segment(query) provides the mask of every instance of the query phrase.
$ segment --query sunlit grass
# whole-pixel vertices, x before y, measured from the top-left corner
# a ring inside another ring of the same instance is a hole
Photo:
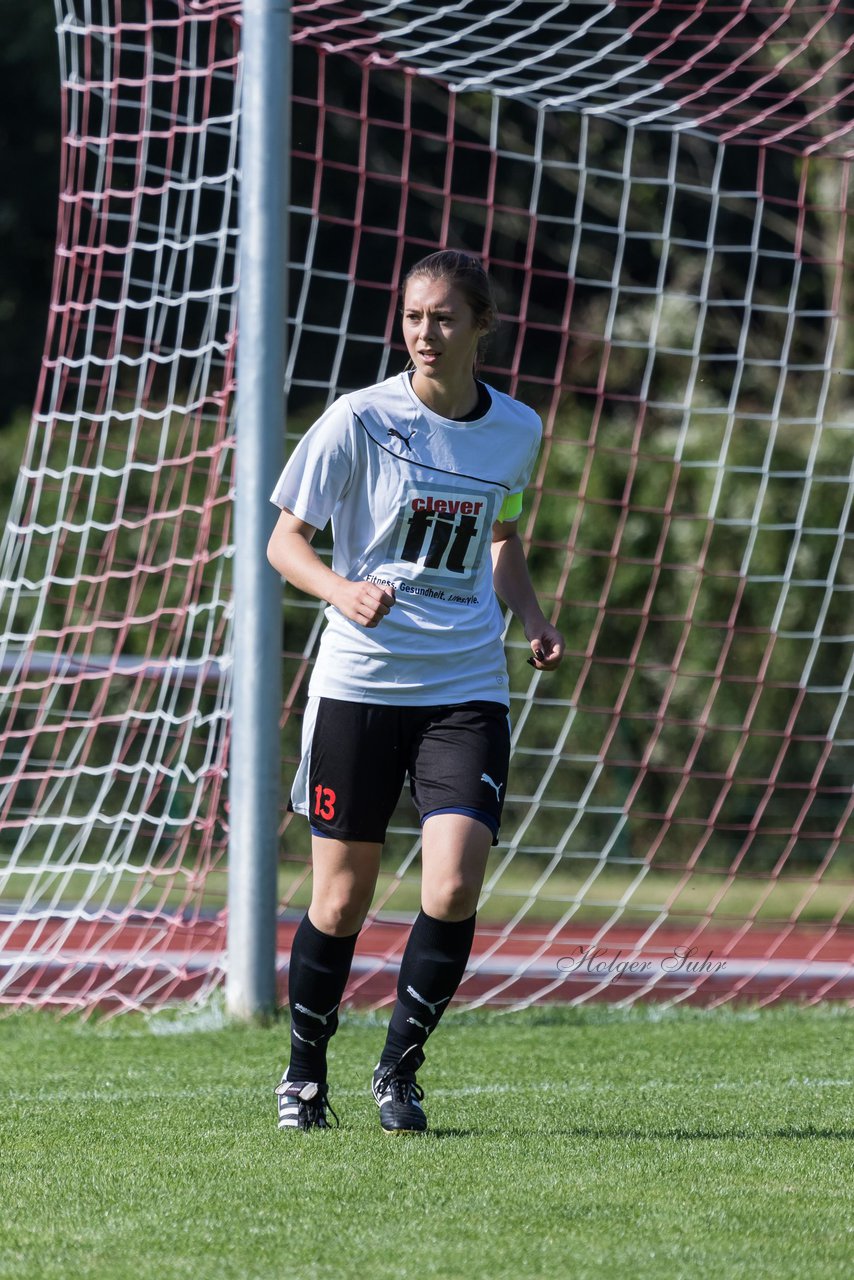
[[[850,1053],[853,1013],[825,1008],[701,1012],[652,1008],[627,1012],[600,1006],[581,1010],[533,1009],[519,1015],[449,1013],[433,1039],[421,1078],[431,1129],[425,1137],[389,1137],[381,1132],[367,1084],[385,1032],[378,1018],[345,1015],[330,1054],[330,1087],[341,1128],[307,1134],[276,1131],[273,1090],[286,1053],[287,1026],[267,1030],[227,1026],[216,1008],[144,1020],[130,1014],[103,1024],[22,1013],[3,1021],[0,1052],[3,1219],[0,1225],[0,1275],[22,1280],[246,1280],[310,1280],[524,1280],[528,1277],[667,1280],[696,1275],[708,1280],[834,1280],[850,1272],[852,1205]]]

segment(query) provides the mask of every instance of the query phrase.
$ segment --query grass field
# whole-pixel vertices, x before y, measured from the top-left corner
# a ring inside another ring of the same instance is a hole
[[[838,1278],[854,1274],[854,1061],[854,1009],[695,1010],[540,1007],[519,1014],[449,1013],[436,1035],[422,1076],[432,1131],[421,1138],[382,1135],[366,1086],[384,1035],[379,1018],[351,1013],[344,1019],[331,1056],[331,1097],[343,1124],[331,1132],[276,1132],[273,1090],[282,1066],[287,1024],[269,1029],[228,1026],[215,1006],[181,1016],[124,1016],[101,1024],[23,1012],[0,1022],[2,1081],[0,1276],[23,1280],[269,1278],[572,1278]]]

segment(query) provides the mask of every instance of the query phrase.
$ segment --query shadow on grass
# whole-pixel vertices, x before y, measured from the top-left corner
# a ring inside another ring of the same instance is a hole
[[[436,1127],[427,1131],[426,1137],[440,1140],[451,1139],[458,1139],[482,1136],[482,1131],[478,1129],[457,1127]]]
[[[715,1141],[731,1139],[755,1140],[782,1139],[809,1140],[821,1139],[834,1140],[854,1140],[854,1129],[847,1127],[820,1127],[806,1125],[777,1128],[749,1128],[743,1127],[704,1129],[655,1128],[645,1129],[626,1129],[585,1126],[565,1126],[551,1130],[552,1135],[558,1133],[566,1137],[585,1138],[600,1140],[636,1140]]]

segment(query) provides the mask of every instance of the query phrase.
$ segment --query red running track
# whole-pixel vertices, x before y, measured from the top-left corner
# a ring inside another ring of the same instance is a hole
[[[691,931],[668,926],[651,933],[640,926],[613,926],[605,933],[591,925],[569,925],[556,934],[544,925],[523,924],[507,935],[496,925],[480,926],[458,1002],[503,1005],[532,1001],[551,1002],[673,1000],[709,1006],[733,999],[764,1003],[780,999],[854,1001],[854,928],[750,928],[740,932],[711,926]],[[90,921],[62,919],[7,921],[0,945],[0,1004],[46,1004],[57,1007],[146,1008],[194,998],[218,984],[226,970],[226,931],[224,917],[188,922],[140,917]],[[397,969],[408,932],[408,919],[381,919],[366,924],[359,941],[345,1003],[376,1009],[393,1001]],[[280,1000],[285,1001],[289,948],[298,922],[296,917],[279,920],[277,942],[277,969]]]

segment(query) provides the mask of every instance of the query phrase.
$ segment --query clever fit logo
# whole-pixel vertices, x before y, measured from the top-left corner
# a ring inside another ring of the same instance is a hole
[[[493,501],[483,494],[441,492],[431,489],[407,493],[392,536],[391,559],[417,567],[420,577],[425,577],[439,585],[456,585],[472,579],[481,560],[486,540],[485,536],[491,525],[490,512]]]

